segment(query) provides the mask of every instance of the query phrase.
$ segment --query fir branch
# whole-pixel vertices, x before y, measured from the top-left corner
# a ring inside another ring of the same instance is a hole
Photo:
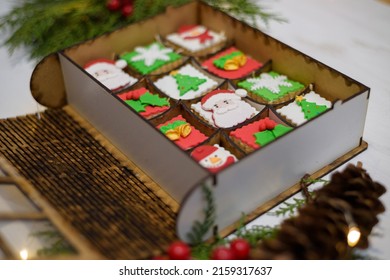
[[[202,190],[206,203],[204,211],[204,219],[202,222],[196,221],[194,223],[191,231],[188,235],[190,242],[195,245],[202,243],[204,237],[210,229],[214,226],[215,222],[216,209],[214,199],[213,193],[211,189],[205,185],[203,185]]]
[[[291,203],[286,201],[282,203],[282,204],[275,212],[271,212],[268,214],[273,215],[274,215],[278,217],[283,216],[283,217],[287,215],[292,216],[293,216],[300,207],[306,203],[306,199],[305,198],[299,199],[301,198],[293,198],[293,202]]]
[[[31,234],[33,236],[42,240],[44,244],[49,244],[44,247],[37,250],[37,255],[41,257],[55,256],[67,254],[75,254],[76,252],[74,249],[64,238],[57,230],[53,229],[48,229],[46,230],[38,231]]]
[[[100,0],[20,0],[9,13],[0,17],[0,30],[4,34],[10,34],[2,44],[6,46],[11,54],[17,49],[25,47],[31,60],[40,59],[49,54],[111,31],[131,23],[146,19],[164,11],[167,6],[177,6],[190,2],[190,0],[134,0],[134,11],[132,15],[126,18],[119,13],[109,11],[106,7],[106,1]],[[256,21],[258,17],[267,23],[271,20],[281,20],[277,15],[267,12],[264,8],[250,0],[204,0],[209,4],[256,26]]]

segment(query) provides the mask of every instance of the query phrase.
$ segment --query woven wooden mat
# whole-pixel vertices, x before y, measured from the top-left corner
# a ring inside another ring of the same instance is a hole
[[[0,120],[0,153],[42,194],[61,216],[75,228],[104,256],[109,259],[140,259],[147,258],[163,249],[176,238],[175,231],[176,211],[167,205],[152,189],[145,185],[131,169],[120,161],[96,140],[92,135],[64,110],[47,110],[41,114],[40,120],[34,115],[4,120]]]

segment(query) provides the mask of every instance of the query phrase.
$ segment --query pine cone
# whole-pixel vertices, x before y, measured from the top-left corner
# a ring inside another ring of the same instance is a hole
[[[363,168],[352,165],[348,165],[344,171],[333,175],[330,182],[315,193],[314,198],[298,211],[298,216],[285,220],[281,225],[280,230],[275,238],[261,242],[251,253],[251,259],[343,259],[348,258],[351,251],[348,243],[347,236],[351,226],[357,226],[361,233],[360,239],[355,246],[359,248],[368,248],[368,237],[374,227],[378,222],[377,215],[385,211],[384,206],[378,198],[386,192],[385,186],[373,181]]]

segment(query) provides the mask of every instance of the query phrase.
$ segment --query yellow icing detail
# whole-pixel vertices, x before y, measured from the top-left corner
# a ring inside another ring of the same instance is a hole
[[[300,96],[296,96],[295,101],[298,102],[302,102],[304,98],[302,95],[298,95]]]
[[[180,139],[180,137],[187,137],[191,132],[191,126],[188,124],[182,124],[182,125],[175,127],[177,128],[167,130],[165,134],[170,140],[175,141]]]
[[[178,126],[176,129],[177,132],[183,137],[187,137],[191,132],[191,128],[189,124],[185,124]]]
[[[179,73],[178,70],[174,70],[170,72],[170,75],[173,76],[177,75]]]
[[[243,54],[236,56],[233,58],[226,61],[224,66],[224,70],[230,71],[234,70],[238,70],[241,67],[245,65],[247,61],[247,57]]]
[[[171,129],[167,131],[166,132],[165,134],[170,140],[175,141],[179,139],[180,139],[180,134],[175,130],[177,129]]]

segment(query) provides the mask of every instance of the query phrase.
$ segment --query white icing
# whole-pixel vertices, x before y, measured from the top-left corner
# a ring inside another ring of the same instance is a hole
[[[127,86],[129,86],[137,82],[138,80],[129,75],[121,69],[112,64],[105,62],[98,62],[84,69],[100,82],[104,85],[111,90],[115,90]]]
[[[285,86],[290,87],[293,85],[289,82],[285,80],[287,80],[287,77],[285,75],[281,75],[274,77],[267,73],[263,73],[259,76],[261,77],[247,79],[247,81],[252,84],[251,90],[257,90],[263,88],[265,88],[269,90],[274,94],[278,94],[280,91],[279,86]]]
[[[300,106],[294,101],[281,108],[276,110],[279,113],[292,121],[294,124],[299,125],[303,124],[307,121],[304,116],[301,106]],[[312,91],[307,94],[303,96],[308,102],[312,102],[317,104],[318,105],[324,105],[328,108],[332,107],[332,103],[319,95],[313,91]]]
[[[217,33],[213,31],[209,30],[209,35],[213,37],[211,38],[213,39],[207,40],[203,43],[201,43],[199,39],[184,39],[190,32],[193,32],[193,29],[189,32],[181,33],[182,34],[176,33],[174,33],[167,36],[167,40],[171,41],[171,42],[192,52],[195,52],[203,50],[209,47],[217,44],[225,40],[225,35],[222,33]],[[195,28],[198,28],[200,33],[207,29],[203,26],[198,26]]]
[[[193,99],[199,97],[214,88],[218,85],[217,81],[213,80],[205,75],[189,64],[187,64],[176,71],[180,74],[192,76],[193,77],[197,77],[203,79],[207,81],[199,85],[198,90],[194,91],[195,90],[190,90],[180,97],[180,92],[175,78],[171,75],[167,75],[161,78],[155,82],[156,86],[167,95],[176,100],[180,99],[187,100]]]
[[[246,102],[241,100],[242,101],[237,101],[237,106],[232,110],[227,111],[220,114],[210,111],[204,110],[200,102],[191,105],[191,108],[196,112],[209,124],[214,127],[227,128],[232,127],[241,123],[257,114],[258,112],[256,109]]]
[[[206,157],[199,161],[199,164],[206,168],[217,168],[222,166],[226,164],[227,160],[229,157],[233,157],[235,162],[237,161],[237,158],[228,151],[222,147],[217,144],[213,145],[219,149],[217,150]]]
[[[139,54],[133,57],[132,57],[131,61],[144,61],[144,64],[149,67],[149,66],[153,65],[156,61],[157,60],[169,61],[171,59],[170,58],[167,54],[172,52],[172,49],[168,48],[162,48],[161,50],[159,44],[155,43],[153,43],[153,44],[147,47],[136,47],[135,50]]]
[[[194,111],[198,113],[206,122],[215,127],[215,125],[212,116],[213,115],[211,111],[207,111],[202,108],[201,103],[202,102],[197,102],[199,103],[192,104],[191,107]]]

